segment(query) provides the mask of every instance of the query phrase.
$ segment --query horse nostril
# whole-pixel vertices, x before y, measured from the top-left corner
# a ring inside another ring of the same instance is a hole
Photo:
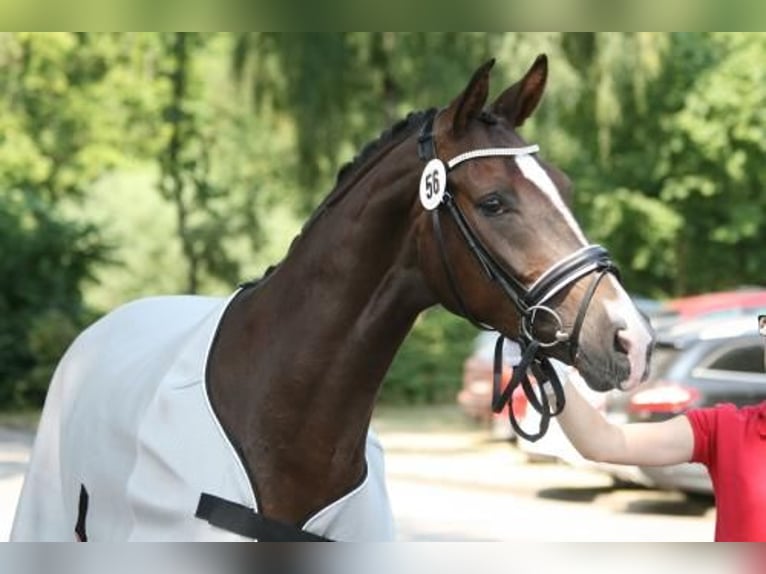
[[[629,355],[632,346],[632,342],[628,335],[627,331],[623,329],[620,329],[616,331],[614,339],[614,347],[616,351],[624,354]]]

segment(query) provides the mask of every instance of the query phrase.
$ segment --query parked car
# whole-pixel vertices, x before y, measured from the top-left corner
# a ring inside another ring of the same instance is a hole
[[[612,394],[606,406],[608,412],[625,412],[629,421],[661,421],[695,407],[708,407],[720,403],[732,403],[738,406],[750,405],[766,400],[766,373],[764,369],[764,339],[759,335],[757,315],[729,318],[707,318],[677,324],[659,336],[653,361],[654,365],[650,380],[636,391],[622,397]],[[683,464],[661,467],[640,467],[653,486],[693,493],[712,494],[712,487],[706,469],[700,464]]]
[[[686,321],[703,318],[721,318],[748,315],[766,310],[766,289],[753,287],[744,287],[739,289],[706,293],[673,299],[663,303],[660,309],[654,309],[652,317],[653,326],[660,331]]]

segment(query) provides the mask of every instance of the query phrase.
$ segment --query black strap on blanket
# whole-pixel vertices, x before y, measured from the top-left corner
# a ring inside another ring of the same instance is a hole
[[[79,542],[87,542],[88,540],[86,529],[86,518],[88,510],[89,500],[89,496],[87,491],[82,483],[81,486],[78,507],[78,515],[75,527],[75,533]]]
[[[282,523],[264,516],[245,506],[207,493],[201,493],[195,517],[205,520],[214,526],[248,538],[264,542],[326,542],[331,540],[301,529],[294,525]]]

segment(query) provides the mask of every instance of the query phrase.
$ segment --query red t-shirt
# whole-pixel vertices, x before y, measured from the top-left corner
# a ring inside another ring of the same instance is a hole
[[[692,409],[686,413],[694,434],[694,449],[692,461],[704,464],[710,473],[716,499],[717,516],[715,534],[715,541],[766,541],[766,401],[757,405],[738,408],[731,404],[722,404],[712,408]]]

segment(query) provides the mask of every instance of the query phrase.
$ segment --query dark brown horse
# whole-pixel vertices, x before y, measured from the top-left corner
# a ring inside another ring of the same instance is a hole
[[[652,334],[615,277],[604,249],[589,245],[566,205],[571,185],[563,173],[537,157],[537,148],[526,144],[516,131],[536,109],[547,79],[547,60],[541,55],[522,79],[486,107],[491,62],[478,69],[463,90],[446,109],[412,114],[371,144],[339,176],[337,185],[308,222],[282,262],[261,281],[237,291],[216,318],[202,378],[214,414],[236,452],[257,504],[227,503],[214,496],[199,504],[198,515],[221,527],[262,538],[246,508],[257,506],[257,515],[275,524],[304,526],[308,518],[352,492],[368,473],[368,427],[382,380],[397,351],[421,311],[437,304],[535,346],[535,354],[576,363],[593,389],[633,388],[645,375]],[[100,489],[93,475],[104,470],[64,469],[65,446],[46,448],[40,436],[15,526],[15,539],[33,538],[44,519],[27,518],[45,513],[42,489],[36,464],[47,464],[70,477],[62,495],[60,528],[70,533],[77,522],[81,539],[88,535],[86,524],[106,496],[116,497],[119,489]],[[124,511],[173,526],[173,513],[160,502],[165,482],[159,481],[154,494],[134,504],[119,505]],[[146,434],[127,466],[147,458],[168,469],[163,480],[175,479],[183,463],[163,461],[155,434]],[[181,308],[164,316],[165,300],[155,303],[154,318],[135,323],[132,342],[186,316]],[[122,401],[130,401],[127,386],[104,393],[99,415],[107,420]],[[72,399],[68,415],[47,404],[40,433],[45,433],[46,417],[53,418],[64,436],[68,418],[76,417],[78,400]],[[146,399],[133,411],[145,414],[145,404],[173,410],[168,400]],[[159,419],[156,425],[176,434],[180,446],[187,431]],[[200,381],[179,376],[173,389],[187,389]],[[137,498],[139,480],[127,469],[123,475]],[[78,442],[81,452],[88,451],[91,438],[83,431]],[[132,537],[100,528],[101,537]],[[68,392],[52,388],[51,405]],[[194,458],[194,441],[178,457]],[[150,354],[144,370],[168,372],[153,366]],[[175,538],[171,532],[158,530],[157,538]],[[200,455],[199,466],[215,464]],[[178,341],[193,328],[179,329]]]

